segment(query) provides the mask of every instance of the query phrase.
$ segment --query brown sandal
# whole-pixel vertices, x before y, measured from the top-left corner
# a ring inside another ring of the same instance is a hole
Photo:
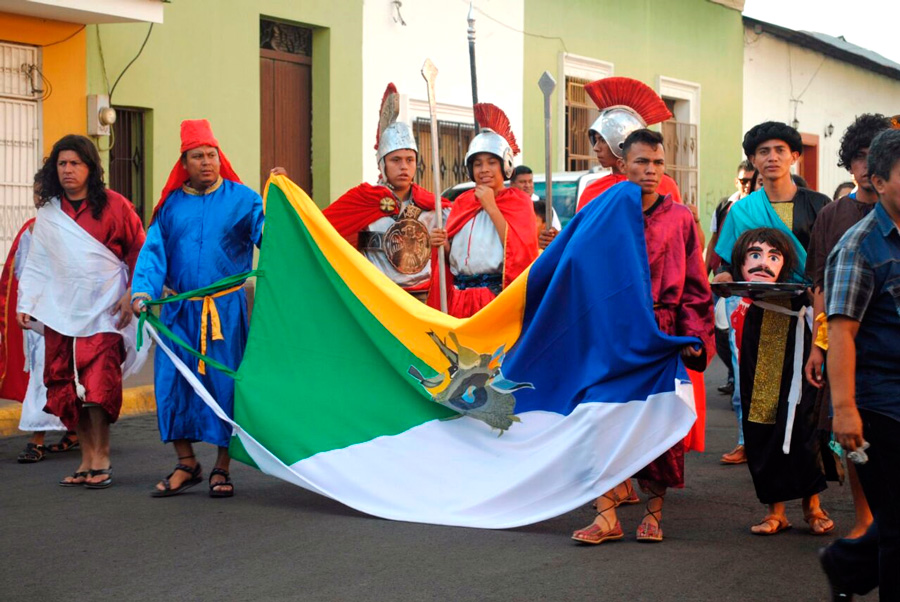
[[[649,542],[653,543],[663,541],[663,531],[660,525],[662,511],[662,507],[652,511],[649,507],[650,502],[655,499],[664,499],[664,496],[655,493],[650,490],[647,502],[646,512],[643,519],[636,531],[636,540],[639,542]],[[646,517],[651,517],[655,522],[655,524],[645,522]]]
[[[804,519],[810,527],[810,533],[817,536],[826,535],[835,529],[835,523],[823,509],[819,508],[814,511],[805,514]],[[822,526],[824,522],[826,526]],[[818,526],[820,527],[819,529],[815,528]]]
[[[758,524],[751,527],[751,533],[762,536],[770,536],[791,528],[792,526],[786,517],[783,515],[767,514]],[[766,530],[759,529],[755,530],[757,527],[770,526],[774,522],[776,527]]]
[[[577,542],[594,545],[598,545],[606,541],[618,540],[624,538],[624,533],[620,521],[617,520],[615,524],[611,526],[609,520],[602,514],[607,510],[614,509],[618,504],[618,498],[612,491],[600,496],[613,504],[604,510],[596,513],[606,524],[606,530],[602,529],[598,523],[593,523],[585,528],[577,530],[572,534],[571,538]]]

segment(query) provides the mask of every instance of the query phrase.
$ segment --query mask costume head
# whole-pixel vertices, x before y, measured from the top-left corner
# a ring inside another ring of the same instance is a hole
[[[465,158],[465,162],[470,179],[475,182],[473,166],[475,156],[482,153],[491,154],[500,160],[502,177],[507,181],[512,175],[514,170],[513,163],[513,157],[519,154],[520,150],[515,137],[511,129],[510,121],[503,111],[494,105],[487,103],[478,103],[473,106],[475,119],[481,129],[479,133],[471,141]]]
[[[394,84],[389,82],[384,93],[380,109],[377,135],[375,147],[378,166],[383,184],[387,184],[385,176],[385,158],[391,153],[398,150],[413,150],[418,160],[418,150],[412,130],[408,124],[398,121],[399,113],[399,94]]]
[[[733,248],[732,269],[735,280],[749,282],[786,282],[798,265],[797,255],[792,243],[784,232],[771,228],[758,228],[744,232],[738,239]]]
[[[616,157],[621,159],[624,142],[631,132],[671,119],[672,115],[661,98],[647,85],[634,79],[623,77],[611,77],[595,81],[585,85],[585,90],[600,110],[600,114],[589,129],[589,137],[592,145],[596,144],[597,136],[602,137]]]

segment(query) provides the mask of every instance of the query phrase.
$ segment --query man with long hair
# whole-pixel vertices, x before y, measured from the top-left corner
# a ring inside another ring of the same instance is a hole
[[[132,204],[123,196],[106,188],[99,154],[90,139],[80,135],[67,135],[56,143],[40,172],[40,197],[32,244],[20,281],[17,319],[22,329],[30,329],[36,321],[43,322],[46,348],[44,376],[48,401],[44,410],[59,417],[67,429],[77,431],[82,453],[81,463],[73,475],[62,480],[59,485],[104,488],[112,484],[109,447],[109,425],[117,420],[122,404],[122,365],[127,357],[122,332],[131,323],[129,279],[146,235]]]

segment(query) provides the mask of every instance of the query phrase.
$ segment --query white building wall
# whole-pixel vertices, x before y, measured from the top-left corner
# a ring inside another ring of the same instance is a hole
[[[890,116],[900,112],[900,81],[824,55],[766,34],[757,34],[750,28],[745,28],[743,131],[763,121],[774,120],[791,123],[795,116],[793,98],[802,101],[795,107],[800,132],[819,135],[819,191],[830,197],[839,183],[850,179],[850,174],[845,169],[837,167],[840,140],[847,127],[862,113],[882,113]],[[835,127],[832,137],[824,136],[829,123]]]
[[[363,141],[362,150],[365,181],[374,182],[378,174],[374,148],[380,102],[386,85],[393,81],[401,96],[401,120],[411,123],[416,117],[428,117],[426,84],[420,72],[425,59],[430,58],[437,66],[436,94],[441,119],[471,123],[471,93],[467,31],[468,2],[461,0],[422,0],[401,3],[399,13],[406,25],[397,22],[397,8],[393,0],[364,0],[363,31]],[[523,105],[523,48],[524,0],[476,0],[476,54],[479,101],[496,104],[509,116],[514,133],[521,144]]]

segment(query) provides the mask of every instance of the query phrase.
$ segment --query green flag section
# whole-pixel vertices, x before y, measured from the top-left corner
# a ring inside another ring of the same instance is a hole
[[[257,280],[252,327],[235,390],[235,421],[288,465],[317,453],[360,443],[382,435],[394,435],[426,421],[456,416],[451,410],[430,401],[428,394],[406,374],[410,365],[423,366],[425,371],[434,372],[379,323],[348,287],[322,253],[280,187],[270,186],[267,196],[265,234],[259,268],[266,276]],[[238,460],[251,460],[236,446],[231,451]]]

